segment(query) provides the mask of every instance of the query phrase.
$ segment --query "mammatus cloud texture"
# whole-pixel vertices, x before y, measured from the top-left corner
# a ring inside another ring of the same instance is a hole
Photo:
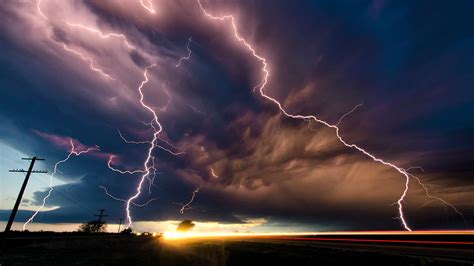
[[[209,19],[201,9],[198,1],[4,1],[0,9],[1,24],[0,82],[3,92],[0,101],[0,141],[26,154],[46,157],[50,166],[67,154],[69,138],[84,148],[99,145],[100,150],[73,160],[61,169],[63,184],[57,185],[47,205],[59,208],[38,215],[37,222],[81,222],[102,206],[118,217],[124,217],[124,203],[108,197],[100,186],[118,198],[128,200],[134,193],[141,174],[122,175],[107,168],[108,159],[113,155],[113,167],[131,171],[142,168],[153,132],[152,114],[140,102],[139,85],[143,85],[144,103],[158,114],[163,131],[152,154],[156,177],[146,179],[136,204],[157,198],[145,207],[131,206],[135,221],[180,220],[184,218],[225,223],[242,223],[257,219],[263,223],[298,224],[313,229],[401,229],[397,203],[405,188],[405,176],[342,144],[332,129],[314,121],[289,119],[255,89],[262,85],[262,65],[242,43],[237,41],[231,23]],[[315,115],[331,124],[337,124],[342,116],[352,110],[340,123],[340,133],[348,142],[357,144],[376,156],[410,171],[426,184],[430,195],[413,177],[403,203],[405,218],[413,229],[472,228],[474,209],[473,159],[474,69],[472,1],[460,1],[455,7],[444,1],[403,3],[379,0],[340,4],[323,1],[201,1],[202,7],[214,16],[233,15],[239,33],[268,63],[269,76],[264,92],[278,101],[291,114]],[[35,192],[31,205],[40,204],[47,190]],[[147,72],[148,82],[144,83],[144,69],[153,65]],[[23,212],[18,219],[27,219],[29,213]],[[187,205],[196,190],[192,203]],[[456,213],[453,206],[465,216]]]

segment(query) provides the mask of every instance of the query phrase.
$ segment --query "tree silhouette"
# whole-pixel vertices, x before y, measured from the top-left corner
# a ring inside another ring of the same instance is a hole
[[[195,225],[191,220],[184,220],[178,224],[177,231],[184,232],[186,232],[192,229]]]
[[[78,232],[90,233],[93,233],[106,232],[106,227],[107,225],[105,221],[95,220],[91,221],[90,221],[79,226]]]

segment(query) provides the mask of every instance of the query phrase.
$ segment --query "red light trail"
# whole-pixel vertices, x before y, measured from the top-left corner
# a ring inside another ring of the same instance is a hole
[[[342,238],[327,238],[305,237],[269,237],[272,239],[285,240],[308,241],[320,241],[329,242],[333,241],[340,242],[347,242],[370,243],[393,243],[414,244],[418,244],[439,245],[474,245],[474,242],[452,241],[436,241],[414,240],[407,240],[383,239],[385,240],[377,239],[364,239]]]

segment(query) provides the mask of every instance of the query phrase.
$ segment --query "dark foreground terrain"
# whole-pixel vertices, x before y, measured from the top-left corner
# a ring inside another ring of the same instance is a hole
[[[242,265],[246,266],[257,265],[383,265],[474,265],[474,246],[469,244],[448,245],[444,244],[377,242],[366,241],[368,237],[358,237],[363,242],[340,240],[345,237],[334,237],[334,240],[298,237],[293,239],[287,237],[224,239],[165,240],[159,237],[145,236],[135,236],[108,235],[88,236],[25,236],[3,237],[0,255],[0,266],[17,265],[169,265]]]

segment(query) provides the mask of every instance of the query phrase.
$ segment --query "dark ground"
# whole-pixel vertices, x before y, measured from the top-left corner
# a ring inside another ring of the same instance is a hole
[[[347,243],[266,239],[186,240],[164,240],[158,237],[142,236],[99,235],[95,236],[65,235],[54,237],[12,237],[3,239],[0,255],[0,266],[17,265],[168,265],[206,265],[242,265],[246,266],[257,265],[397,265],[474,265],[474,248],[467,246],[456,247],[386,244],[360,243]]]

